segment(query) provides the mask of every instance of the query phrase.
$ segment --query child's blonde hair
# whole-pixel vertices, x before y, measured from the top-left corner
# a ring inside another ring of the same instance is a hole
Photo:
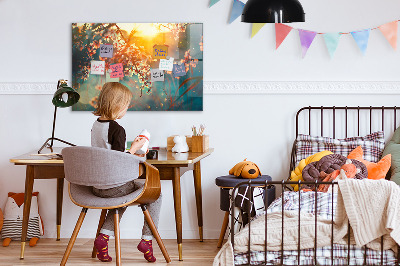
[[[124,85],[117,82],[108,82],[103,85],[102,89],[98,98],[98,102],[97,107],[93,114],[97,116],[102,116],[108,119],[113,120],[117,119],[119,114],[125,106],[129,104],[133,95],[131,91]]]

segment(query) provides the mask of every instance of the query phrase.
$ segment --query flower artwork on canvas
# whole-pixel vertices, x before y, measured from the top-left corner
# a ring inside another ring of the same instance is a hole
[[[129,88],[134,94],[128,110],[133,111],[203,111],[203,25],[199,23],[72,23],[72,85],[81,95],[79,102],[73,106],[73,110],[82,111],[93,111],[96,107],[98,96],[103,85],[107,82],[120,82]]]

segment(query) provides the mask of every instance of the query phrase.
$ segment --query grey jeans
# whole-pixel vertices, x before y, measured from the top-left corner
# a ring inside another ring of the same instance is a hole
[[[93,187],[92,191],[94,195],[104,198],[108,198],[119,197],[127,195],[137,190],[142,188],[144,186],[144,182],[138,182],[134,180],[122,185],[117,187],[106,189],[99,189]],[[146,205],[147,208],[154,222],[156,227],[158,228],[159,218],[161,208],[162,200],[162,195],[160,194],[159,198],[154,202]],[[110,236],[114,236],[114,220],[113,216],[115,213],[115,209],[110,209],[112,210],[108,210],[105,221],[101,229],[100,233],[102,233]],[[142,239],[151,240],[153,236],[149,226],[145,220],[142,231]],[[118,208],[119,217],[121,219],[127,207]]]

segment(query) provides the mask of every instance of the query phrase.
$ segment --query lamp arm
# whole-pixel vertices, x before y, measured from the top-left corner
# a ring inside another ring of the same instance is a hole
[[[51,141],[50,148],[52,148],[53,147],[53,143],[55,131],[56,117],[57,110],[57,106],[56,105],[54,110],[53,125],[52,130]]]

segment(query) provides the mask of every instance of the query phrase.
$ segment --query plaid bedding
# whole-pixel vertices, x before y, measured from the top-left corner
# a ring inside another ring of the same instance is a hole
[[[317,248],[316,253],[317,251],[316,265],[324,265],[328,266],[335,265],[381,265],[381,252],[373,250],[361,248],[354,245],[350,245],[350,260],[348,264],[348,252],[347,245],[333,244],[333,261],[332,263],[331,250],[331,246]],[[306,249],[300,251],[300,265],[314,265],[314,249]],[[297,250],[295,251],[284,251],[283,258],[283,265],[298,265],[298,259]],[[267,251],[267,260],[266,265],[281,265],[281,255],[280,251]],[[264,260],[265,256],[265,252],[250,252],[250,265],[265,265]],[[387,250],[383,252],[383,265],[396,265],[395,253],[391,250]],[[248,257],[247,253],[243,253],[235,255],[235,265],[248,265]],[[366,257],[364,262],[364,254],[366,251]]]
[[[282,201],[284,210],[296,210],[300,209],[301,212],[313,213],[327,219],[332,219],[332,207],[335,215],[336,201],[336,194],[317,192],[317,199],[315,202],[315,192],[295,192],[289,191],[284,193],[283,197],[278,198],[268,207],[267,214],[275,212],[282,211]],[[317,265],[382,265],[381,262],[381,252],[362,247],[358,247],[354,245],[350,245],[350,260],[348,264],[348,245],[333,244],[333,254],[334,260],[332,264],[331,246],[328,246],[316,249],[317,261]],[[314,249],[305,249],[300,251],[300,257],[296,250],[288,251],[284,251],[283,256],[283,265],[298,265],[298,257],[300,258],[300,265],[314,265]],[[267,260],[266,265],[281,265],[281,251],[267,251]],[[250,265],[255,265],[260,264],[265,265],[265,252],[250,252]],[[383,253],[383,265],[395,265],[396,259],[394,252],[391,250],[385,250]],[[248,253],[235,254],[235,265],[248,265]],[[265,215],[265,213],[256,216],[253,220],[261,215]],[[366,258],[363,257],[366,252]]]
[[[358,146],[362,147],[364,153],[363,155],[365,160],[373,162],[376,162],[380,160],[384,147],[384,135],[383,131],[378,131],[362,137],[354,137],[342,139],[335,139],[327,137],[314,136],[299,134],[296,140],[295,153],[295,165],[298,165],[301,160],[307,158],[307,157],[324,150],[328,150],[347,157],[350,152]]]

